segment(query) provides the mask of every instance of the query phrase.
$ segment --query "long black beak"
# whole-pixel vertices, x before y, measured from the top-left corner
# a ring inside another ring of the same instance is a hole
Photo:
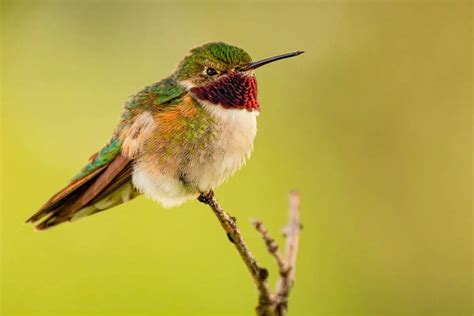
[[[304,51],[297,51],[289,53],[288,53],[271,57],[259,61],[253,62],[252,62],[243,66],[236,68],[236,70],[242,72],[242,71],[246,71],[256,69],[262,66],[272,62],[300,55],[304,53]]]

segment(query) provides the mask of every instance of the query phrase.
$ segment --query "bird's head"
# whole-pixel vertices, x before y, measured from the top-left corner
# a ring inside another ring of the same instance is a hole
[[[213,104],[222,106],[228,109],[245,109],[249,111],[258,110],[259,106],[257,98],[257,85],[254,70],[259,67],[274,61],[298,55],[303,52],[295,52],[268,58],[253,63],[249,54],[242,49],[222,42],[211,42],[192,49],[188,55],[181,61],[176,70],[174,75],[177,81],[192,93],[199,100]]]

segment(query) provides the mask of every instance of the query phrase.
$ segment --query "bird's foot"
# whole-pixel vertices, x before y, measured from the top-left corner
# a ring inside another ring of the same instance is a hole
[[[213,190],[208,191],[210,192],[204,193],[200,193],[199,198],[198,196],[198,201],[205,204],[209,204],[212,199],[213,199],[214,195],[214,194]]]

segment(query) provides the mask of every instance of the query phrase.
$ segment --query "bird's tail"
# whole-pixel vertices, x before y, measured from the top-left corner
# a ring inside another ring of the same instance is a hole
[[[45,205],[26,221],[28,223],[40,222],[36,225],[36,230],[44,230],[67,221],[73,221],[94,214],[130,200],[141,194],[133,187],[131,180],[131,161],[120,154],[110,163],[71,183],[66,187],[51,198]]]

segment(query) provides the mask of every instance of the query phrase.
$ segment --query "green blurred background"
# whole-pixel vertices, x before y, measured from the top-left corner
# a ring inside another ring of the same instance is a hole
[[[107,141],[129,95],[169,74],[189,48],[210,40],[221,40],[243,47],[256,59],[299,49],[307,54],[258,70],[261,111],[254,155],[245,168],[216,191],[221,203],[236,217],[255,255],[270,270],[272,283],[277,269],[247,218],[260,217],[282,244],[279,233],[286,220],[287,192],[294,187],[301,191],[303,230],[296,280],[290,303],[291,315],[472,315],[472,163],[472,1],[423,1],[221,2],[79,1],[7,1],[2,3],[2,218],[1,315],[252,315],[257,296],[247,271],[209,209],[195,201],[169,211],[143,198],[92,217],[39,234],[22,222],[68,181],[93,153]]]

